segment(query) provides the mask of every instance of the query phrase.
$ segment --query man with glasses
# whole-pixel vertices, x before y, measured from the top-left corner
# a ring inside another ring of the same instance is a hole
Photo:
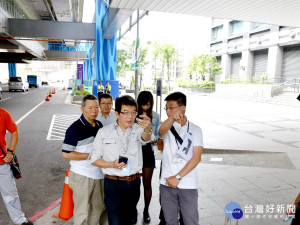
[[[102,126],[101,122],[96,120],[99,110],[99,105],[97,99],[94,95],[86,95],[83,99],[81,108],[82,116],[67,129],[62,147],[62,157],[70,160],[69,185],[73,192],[74,210],[74,225],[80,225],[84,224],[95,225],[99,224],[100,217],[105,208],[103,192],[104,178],[101,169],[91,164],[91,160],[88,158],[93,148],[93,141],[98,131]]]
[[[116,122],[117,117],[116,119],[115,113],[112,109],[113,100],[111,95],[106,93],[104,93],[100,95],[98,99],[99,101],[100,110],[97,119],[103,124],[101,125],[106,126]]]
[[[197,165],[201,160],[201,156],[203,149],[202,132],[200,127],[189,121],[185,115],[186,107],[186,96],[180,92],[174,92],[165,98],[166,104],[165,108],[168,118],[168,119],[163,122],[158,132],[160,138],[163,138],[164,142],[164,146],[162,164],[162,171],[160,181],[160,192],[162,208],[167,225],[178,224],[178,220],[179,206],[184,224],[191,225],[199,225],[198,202],[197,196],[198,198],[197,186],[198,182],[197,177]]]
[[[142,165],[142,143],[148,143],[153,138],[150,118],[143,114],[136,119],[137,111],[137,104],[132,97],[127,95],[119,97],[115,100],[115,114],[118,120],[113,124],[109,125],[99,130],[94,142],[94,148],[91,155],[91,160],[95,166],[101,167],[105,175],[104,182],[104,199],[108,215],[109,225],[129,225],[137,223],[137,213],[136,206],[139,200],[140,194],[140,181]]]

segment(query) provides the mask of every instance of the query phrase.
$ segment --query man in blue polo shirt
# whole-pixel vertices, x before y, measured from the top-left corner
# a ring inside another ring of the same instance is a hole
[[[104,209],[103,179],[104,177],[100,168],[92,165],[90,159],[87,159],[93,148],[94,139],[98,131],[102,126],[101,122],[95,120],[99,111],[99,105],[96,97],[92,95],[88,95],[83,98],[81,108],[82,114],[80,118],[76,121],[67,129],[62,148],[62,156],[66,159],[70,159],[69,185],[73,192],[74,210],[74,225],[80,225],[84,224],[95,225],[99,224],[100,217]]]

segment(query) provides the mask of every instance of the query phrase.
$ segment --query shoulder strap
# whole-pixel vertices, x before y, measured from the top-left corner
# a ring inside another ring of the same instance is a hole
[[[181,145],[183,142],[183,140],[182,139],[176,131],[173,125],[172,126],[170,130],[175,137],[175,138]]]

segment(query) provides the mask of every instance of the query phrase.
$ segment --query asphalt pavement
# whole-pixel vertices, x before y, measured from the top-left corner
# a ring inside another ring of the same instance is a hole
[[[202,128],[205,148],[201,162],[198,167],[199,176],[198,203],[200,225],[220,225],[225,223],[225,216],[224,209],[228,203],[233,202],[239,203],[244,214],[238,224],[253,225],[275,225],[286,224],[282,218],[287,205],[293,202],[300,190],[300,155],[299,151],[300,143],[300,107],[287,106],[241,100],[222,98],[212,95],[206,95],[188,94],[187,111],[188,119]],[[68,92],[60,90],[49,102],[42,104],[19,124],[21,136],[17,151],[23,170],[23,177],[17,183],[23,209],[28,217],[36,218],[35,225],[66,224],[73,224],[72,220],[65,222],[52,217],[53,213],[58,211],[60,206],[57,201],[61,196],[65,171],[69,163],[61,158],[61,148],[62,140],[47,139],[51,124],[54,115],[80,115],[78,106],[68,104]],[[156,167],[152,181],[153,189],[153,198],[150,206],[151,224],[158,224],[159,205],[158,200],[159,190],[158,176],[161,156],[160,152],[156,152]],[[33,100],[29,97],[26,102],[24,96],[17,96],[24,100],[8,99],[6,104],[0,100],[0,107],[11,109],[16,120],[30,109],[25,106]],[[10,224],[9,219],[3,205],[0,203],[0,224]],[[44,89],[32,94],[32,98],[37,98],[31,106],[37,105],[43,97]],[[143,201],[142,194],[138,206],[139,216],[138,225],[142,224]],[[167,117],[163,111],[162,117],[163,121]],[[27,108],[21,112],[15,112],[23,109]],[[232,220],[232,225],[237,221]],[[18,103],[13,104],[10,100]]]

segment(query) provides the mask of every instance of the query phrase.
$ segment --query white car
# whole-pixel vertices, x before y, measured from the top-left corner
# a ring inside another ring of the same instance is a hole
[[[2,98],[2,89],[0,85],[0,101]]]
[[[9,80],[9,91],[16,90],[14,91],[19,90],[20,90],[24,92],[27,91],[29,91],[29,83],[26,81],[22,81],[22,77],[10,77]]]

